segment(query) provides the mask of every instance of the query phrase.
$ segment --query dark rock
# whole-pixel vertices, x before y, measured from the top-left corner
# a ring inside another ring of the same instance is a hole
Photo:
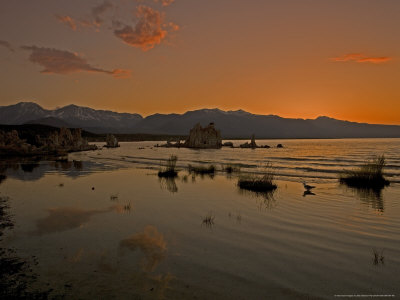
[[[118,142],[118,141],[115,136],[111,134],[107,134],[106,139],[106,143],[105,147],[111,148],[115,148],[120,147],[120,146]]]

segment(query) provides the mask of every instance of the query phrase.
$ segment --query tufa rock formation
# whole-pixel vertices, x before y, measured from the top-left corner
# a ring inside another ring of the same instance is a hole
[[[18,132],[15,130],[8,132],[0,131],[0,155],[9,156],[32,156],[55,155],[63,155],[69,152],[92,150],[98,149],[95,145],[89,145],[86,139],[83,139],[81,135],[81,129],[75,129],[71,130],[66,128],[62,128],[58,131],[56,131],[44,137],[36,135],[33,144],[27,143],[27,141],[19,138]]]
[[[245,143],[240,145],[240,148],[249,148],[253,149],[260,148],[271,148],[267,145],[263,146],[258,146],[255,141],[255,136],[254,133],[251,137],[251,141],[250,143],[248,142]]]
[[[111,134],[107,134],[106,139],[106,143],[105,147],[111,148],[115,148],[120,146],[118,142],[118,141],[115,136]]]
[[[214,124],[215,123],[211,123],[206,127],[203,128],[198,122],[190,131],[189,136],[185,142],[183,146],[190,148],[213,149],[218,149],[222,147],[222,141],[221,134],[219,130],[215,129]]]

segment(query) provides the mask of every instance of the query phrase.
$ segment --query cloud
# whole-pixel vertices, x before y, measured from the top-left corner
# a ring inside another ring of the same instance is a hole
[[[167,6],[168,6],[175,2],[175,0],[153,0],[157,3],[161,3],[163,7],[164,5],[164,7]]]
[[[3,47],[8,49],[9,51],[14,52],[16,51],[14,49],[9,42],[2,40],[0,40],[0,47]]]
[[[69,27],[74,31],[76,31],[78,27],[77,24],[80,22],[75,20],[69,16],[55,15],[56,19],[61,23],[63,23],[67,25]]]
[[[36,221],[36,230],[32,233],[39,235],[49,234],[59,232],[61,232],[73,229],[78,228],[89,222],[92,216],[105,213],[110,212],[114,210],[112,207],[107,209],[99,210],[86,210],[78,208],[66,207],[64,208],[52,208],[47,210],[48,214],[45,218],[40,219]]]
[[[365,55],[361,53],[349,53],[351,54],[346,54],[342,56],[333,58],[330,59],[336,62],[345,62],[350,61],[360,63],[376,63],[374,64],[384,63],[389,61],[393,59],[390,57],[370,57]]]
[[[80,72],[99,73],[109,74],[117,78],[126,78],[130,76],[130,71],[121,69],[107,70],[95,67],[91,65],[82,57],[75,53],[63,50],[57,50],[59,49],[31,46],[22,46],[21,48],[25,50],[32,51],[28,59],[33,63],[38,64],[44,68],[40,73],[49,74],[68,74]]]
[[[382,63],[392,60],[392,58],[390,57],[366,57],[359,59],[357,62],[363,63],[364,62],[377,63],[375,64]]]
[[[97,6],[92,9],[92,15],[94,19],[94,23],[93,24],[98,27],[103,23],[103,20],[102,15],[108,10],[112,8],[113,8],[113,4],[107,1],[104,1],[102,4]]]
[[[99,5],[92,8],[91,13],[91,18],[90,16],[84,19],[79,20],[69,16],[65,15],[55,15],[56,19],[60,22],[66,25],[74,31],[77,31],[81,27],[89,27],[96,28],[98,31],[104,21],[103,16],[108,10],[114,7],[114,5],[108,1],[104,1],[103,3]]]
[[[115,29],[114,33],[117,37],[121,39],[127,44],[134,47],[140,48],[144,51],[150,50],[156,45],[160,44],[167,35],[167,31],[163,29],[163,14],[160,12],[155,10],[148,6],[140,5],[137,9],[136,15],[139,20],[136,24],[134,28],[128,25],[123,25],[122,29]]]

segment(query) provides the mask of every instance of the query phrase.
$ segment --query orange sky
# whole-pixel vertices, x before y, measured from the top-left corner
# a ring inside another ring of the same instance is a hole
[[[259,114],[276,114],[284,117],[313,118],[322,115],[354,121],[400,125],[400,65],[398,60],[400,45],[400,1],[337,0],[333,1],[301,0],[260,1],[216,0],[113,0],[70,0],[0,1],[0,105],[7,105],[22,101],[34,101],[48,109],[72,103],[95,108],[143,114],[181,112],[205,107],[232,110],[240,109]]]

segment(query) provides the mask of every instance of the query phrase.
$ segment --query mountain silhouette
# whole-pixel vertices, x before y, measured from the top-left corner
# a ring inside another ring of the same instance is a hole
[[[249,138],[253,133],[258,138],[385,138],[400,137],[400,125],[385,125],[361,123],[339,120],[324,116],[313,119],[304,119],[284,118],[274,115],[257,115],[242,110],[230,111],[225,111],[218,109],[202,109],[190,111],[182,114],[155,114],[145,117],[138,114],[120,113],[103,110],[96,110],[92,108],[70,105],[52,110],[45,109],[35,103],[29,102],[21,102],[14,105],[0,107],[0,124],[18,125],[23,124],[41,124],[62,127],[79,127],[95,133],[135,133],[181,135],[186,135],[197,122],[204,126],[213,121],[221,131],[223,138]]]

